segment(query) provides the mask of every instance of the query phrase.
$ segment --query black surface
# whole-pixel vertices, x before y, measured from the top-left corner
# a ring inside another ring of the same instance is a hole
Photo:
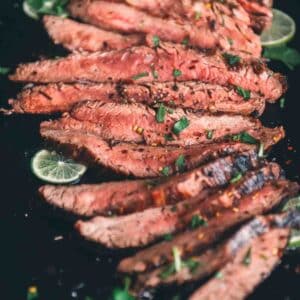
[[[29,162],[32,154],[42,146],[38,133],[38,124],[44,117],[15,116],[7,117],[0,116],[0,182],[1,194],[0,223],[0,299],[13,300],[26,299],[27,286],[37,285],[40,295],[40,299],[51,300],[84,299],[88,295],[100,300],[105,300],[111,288],[118,284],[114,269],[121,253],[100,251],[81,241],[72,231],[72,220],[48,207],[42,207],[35,192],[41,183],[31,175]],[[14,67],[17,63],[35,60],[42,56],[50,56],[63,55],[64,51],[50,42],[40,23],[32,20],[24,15],[19,1],[0,0],[0,66]],[[269,105],[263,119],[269,125],[284,124],[288,138],[276,148],[270,156],[281,162],[285,168],[289,178],[298,180],[300,172],[300,117],[299,113],[300,67],[292,72],[280,64],[272,64],[273,68],[287,74],[290,88],[286,96],[286,105],[284,109],[280,109],[278,104]],[[250,299],[300,299],[300,277],[294,270],[300,263],[300,256],[294,253],[286,256],[280,267],[256,291]],[[275,1],[275,6],[287,12],[297,21],[300,29],[300,0]],[[3,107],[8,98],[15,95],[19,87],[9,82],[4,76],[0,77],[0,102]],[[159,295],[155,299],[170,300],[176,291],[171,290]],[[290,45],[299,49],[300,33]],[[96,177],[87,176],[84,180],[88,182]],[[108,179],[98,175],[96,180],[100,181]],[[62,240],[54,241],[55,236],[63,236]],[[294,150],[287,150],[288,146],[292,146]],[[193,288],[188,286],[188,290]]]

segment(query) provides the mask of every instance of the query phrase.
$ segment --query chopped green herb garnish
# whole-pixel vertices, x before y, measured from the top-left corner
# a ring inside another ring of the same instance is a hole
[[[187,46],[189,43],[189,39],[187,36],[182,42],[183,45]]]
[[[124,282],[124,287],[123,289],[119,288],[115,288],[113,291],[113,300],[135,300],[135,299],[131,294],[130,296],[129,290],[131,282],[131,281],[130,277],[125,277]]]
[[[182,74],[181,70],[177,69],[174,69],[173,71],[173,75],[175,78],[181,76]]]
[[[246,90],[241,87],[237,87],[236,90],[238,94],[244,98],[244,100],[249,100],[251,96],[251,92],[248,90]]]
[[[298,230],[292,230],[292,232],[289,240],[288,249],[293,249],[291,250],[299,249],[300,247],[300,231]]]
[[[274,60],[280,61],[286,65],[289,69],[293,70],[296,66],[300,65],[300,54],[296,49],[290,48],[286,45],[282,45],[284,46],[277,47],[273,47],[265,48],[263,55],[265,57],[269,59]]]
[[[192,218],[190,225],[191,229],[195,229],[199,227],[207,225],[207,223],[202,217],[198,215],[194,215]]]
[[[181,119],[174,124],[173,129],[174,134],[178,135],[185,129],[189,126],[189,121],[186,117],[182,117]]]
[[[206,136],[208,140],[211,140],[213,137],[213,130],[207,130],[206,132]]]
[[[237,183],[238,182],[242,179],[243,175],[242,173],[237,173],[237,174],[233,176],[233,177],[230,181],[231,184]]]
[[[240,134],[232,135],[232,140],[238,142],[240,142],[248,144],[258,144],[259,141],[252,136],[246,132],[241,132]]]
[[[224,278],[223,277],[222,271],[221,273],[220,271],[215,274],[215,278],[220,279]]]
[[[158,36],[154,35],[153,38],[153,44],[155,48],[159,47],[160,45],[160,38]]]
[[[158,79],[159,77],[158,72],[157,71],[153,69],[151,72],[154,79]]]
[[[159,123],[163,123],[165,120],[166,113],[166,109],[164,105],[161,103],[156,113],[156,121]]]
[[[187,259],[187,260],[183,262],[184,266],[188,268],[191,273],[193,274],[201,264],[199,264],[201,263],[194,260],[191,258]]]
[[[283,212],[291,210],[295,210],[296,209],[300,210],[300,196],[294,198],[292,198],[287,201],[282,210]]]
[[[176,168],[179,172],[183,172],[185,169],[185,164],[186,164],[184,155],[181,154],[177,159],[175,163]]]
[[[161,173],[165,176],[169,176],[170,172],[170,167],[166,166],[162,168],[164,169],[161,170]]]
[[[249,266],[251,263],[251,249],[250,247],[246,254],[243,260],[243,264],[246,266]]]
[[[195,20],[198,21],[201,17],[202,15],[200,11],[196,11],[195,14]]]
[[[165,235],[164,236],[164,240],[169,241],[171,241],[173,238],[172,234],[167,234]]]
[[[281,98],[279,101],[279,105],[282,110],[285,106],[285,98]]]
[[[260,158],[264,158],[265,157],[264,150],[264,144],[262,143],[260,143],[258,154],[259,159]]]
[[[10,72],[10,68],[2,67],[0,67],[0,75],[5,75],[9,73]]]
[[[241,60],[242,59],[238,56],[227,53],[223,53],[223,57],[230,66],[235,66],[239,64]]]
[[[165,138],[166,141],[174,141],[174,139],[172,135],[173,134],[165,134],[164,138]]]
[[[234,43],[233,40],[230,38],[228,38],[228,42],[230,45],[231,47]]]
[[[136,75],[132,77],[133,80],[137,80],[141,78],[149,76],[149,73],[147,72],[143,72],[141,73]]]
[[[85,300],[93,300],[93,298],[89,296],[85,296],[84,299]]]
[[[175,271],[178,272],[182,269],[182,265],[181,256],[179,249],[177,247],[173,247],[172,251],[173,253],[174,263]]]
[[[23,9],[26,14],[30,17],[34,19],[39,19],[39,16],[44,14],[49,15],[55,15],[63,17],[67,17],[68,15],[66,8],[66,6],[69,0],[24,0],[23,3]]]
[[[161,275],[159,275],[161,279],[165,280],[166,279],[172,275],[176,273],[175,267],[173,262],[172,264],[169,265],[165,268],[163,270],[160,274]]]

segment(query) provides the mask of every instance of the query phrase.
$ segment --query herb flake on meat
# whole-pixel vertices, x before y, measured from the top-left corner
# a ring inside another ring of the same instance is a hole
[[[132,77],[133,80],[137,80],[142,78],[145,77],[149,76],[149,73],[147,72],[144,72],[140,73]]]
[[[156,121],[159,123],[164,123],[166,114],[166,109],[164,105],[164,104],[161,103],[159,106],[159,107],[156,113]]]
[[[251,96],[251,92],[248,90],[246,90],[241,87],[237,87],[236,90],[238,94],[244,98],[244,100],[249,100]]]
[[[241,58],[239,56],[230,54],[228,53],[223,53],[223,58],[225,59],[226,63],[232,67],[236,66],[241,62]]]
[[[186,117],[182,117],[181,119],[174,124],[173,130],[174,134],[178,135],[185,129],[189,126],[189,121]]]
[[[203,226],[207,225],[207,223],[202,217],[198,215],[194,215],[191,220],[191,221],[190,225],[191,229],[196,229]]]
[[[249,266],[251,263],[251,249],[250,247],[246,254],[243,260],[243,264],[246,266]]]
[[[181,70],[177,69],[174,69],[173,72],[173,76],[176,78],[182,75],[182,74]]]
[[[175,163],[176,168],[179,172],[183,172],[185,169],[185,165],[186,163],[184,155],[181,154],[178,158]]]
[[[252,136],[246,132],[241,132],[241,133],[234,135],[232,135],[232,140],[236,142],[241,142],[247,144],[254,144],[252,145],[258,144],[258,140],[256,139]]]

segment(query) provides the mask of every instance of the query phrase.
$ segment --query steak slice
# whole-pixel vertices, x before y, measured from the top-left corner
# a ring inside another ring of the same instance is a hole
[[[172,261],[173,257],[172,252],[173,247],[176,246],[180,251],[182,257],[187,257],[207,248],[221,238],[224,234],[234,227],[248,220],[257,215],[266,213],[278,205],[281,201],[287,197],[296,195],[299,191],[299,187],[297,183],[293,183],[283,180],[275,182],[268,183],[261,189],[245,197],[237,206],[235,210],[224,211],[218,218],[212,219],[206,227],[200,227],[192,231],[188,231],[175,236],[171,241],[164,241],[138,252],[131,257],[125,258],[119,263],[118,270],[122,272],[130,273],[135,272],[143,272]]]
[[[11,113],[51,114],[50,113],[70,111],[74,104],[88,100],[93,101],[129,103],[142,103],[153,106],[160,102],[173,107],[186,108],[211,112],[236,113],[244,115],[248,115],[253,114],[257,116],[261,115],[265,108],[265,98],[255,93],[251,93],[251,98],[246,101],[243,97],[239,95],[235,88],[189,81],[191,82],[175,82],[159,83],[131,84],[111,83],[85,84],[81,83],[67,84],[59,83],[55,84],[41,85],[25,89],[18,95],[16,100],[10,98],[9,103],[12,107]]]
[[[251,242],[251,245],[239,250],[236,255],[233,261],[228,263],[227,265],[220,270],[221,278],[213,278],[207,283],[189,297],[190,300],[208,299],[213,300],[222,297],[222,299],[230,300],[234,299],[239,300],[245,299],[265,278],[267,278],[272,271],[279,263],[289,239],[290,233],[290,228],[274,228]],[[250,262],[246,264],[245,261],[247,257]]]
[[[241,154],[237,153],[223,158],[219,158],[212,162],[187,173],[161,180],[152,181],[146,180],[142,180],[115,182],[106,183],[95,185],[61,186],[60,187],[48,185],[44,186],[39,189],[40,194],[45,201],[51,204],[76,214],[84,216],[107,215],[120,215],[140,211],[150,207],[157,207],[170,204],[174,204],[178,202],[197,195],[206,190],[221,187],[228,183],[235,174],[256,168],[260,163],[258,159],[256,151],[252,150]]]
[[[135,213],[130,215],[112,218],[96,217],[88,221],[78,221],[75,226],[79,233],[85,238],[103,245],[109,248],[123,248],[144,246],[156,240],[166,234],[177,232],[189,225],[194,216],[210,220],[218,213],[222,213],[222,211],[231,210],[247,195],[261,188],[267,181],[279,179],[281,172],[280,166],[274,164],[270,164],[257,171],[251,172],[244,177],[239,183],[231,185],[224,191],[218,192],[208,197],[205,193],[188,200],[179,203],[174,206],[170,205],[165,207],[148,209],[142,212]]]
[[[79,23],[75,21],[65,18],[50,15],[43,18],[43,22],[46,29],[55,44],[62,44],[67,49],[71,51],[85,51],[90,52],[114,50],[124,49],[133,46],[141,44],[144,42],[144,37],[140,35],[124,35],[117,33],[103,30],[93,26]]]
[[[134,47],[128,49],[101,53],[83,54],[72,54],[67,57],[54,60],[47,60],[20,65],[14,74],[10,76],[10,80],[28,82],[41,82],[45,83],[54,82],[73,82],[84,81],[105,82],[109,81],[116,82],[122,81],[139,83],[156,82],[169,82],[175,79],[180,82],[185,81],[198,81],[225,86],[231,85],[240,87],[251,92],[256,92],[261,94],[270,101],[274,101],[280,97],[286,89],[286,83],[282,75],[270,71],[266,66],[262,60],[250,58],[244,59],[234,56],[235,64],[230,59],[230,54],[224,54],[217,52],[213,55],[209,55],[192,49],[188,49],[184,46],[161,42],[159,48],[153,48],[144,46]]]
[[[190,170],[214,158],[232,153],[245,151],[257,148],[257,145],[251,145],[238,142],[225,142],[210,144],[189,146],[191,147],[177,148],[172,146],[160,147],[123,143],[110,144],[98,136],[85,131],[80,127],[71,129],[67,127],[61,128],[54,128],[43,125],[53,124],[44,122],[41,127],[40,132],[42,137],[53,144],[66,154],[78,160],[95,165],[103,166],[116,172],[126,175],[131,175],[137,177],[154,177],[163,176],[163,173],[173,174],[177,171],[176,164],[177,159],[182,155],[185,159],[185,166],[186,170]],[[282,128],[269,129],[265,128],[260,137],[257,137],[267,150],[279,141],[284,137],[284,132]]]
[[[41,130],[66,130],[71,131],[76,130],[97,136],[107,141],[130,142],[155,146],[160,145],[186,146],[211,143],[230,139],[243,132],[250,134],[254,139],[258,140],[267,132],[272,129],[264,128],[260,121],[256,119],[237,115],[213,115],[207,114],[186,112],[181,109],[174,109],[171,113],[167,113],[168,109],[165,109],[166,113],[165,119],[163,123],[159,123],[156,118],[156,114],[155,110],[141,104],[125,104],[94,102],[89,102],[74,108],[70,114],[65,114],[64,117],[58,120],[42,122],[41,126]],[[183,121],[187,122],[187,127],[180,132],[176,132],[176,126],[180,126]],[[280,127],[272,130],[280,132]]]
[[[152,9],[156,5],[155,1],[150,5],[140,0],[138,4],[134,1],[131,1],[129,6],[124,3],[111,3],[111,1],[101,1],[97,0],[91,1],[73,0],[69,6],[69,11],[74,17],[82,19],[86,22],[102,28],[121,31],[126,33],[139,32],[158,36],[161,40],[179,43],[185,41],[190,45],[205,49],[213,49],[217,47],[221,49],[244,53],[249,53],[254,56],[259,57],[261,53],[261,47],[259,38],[247,24],[235,21],[235,15],[241,16],[227,5],[212,2],[208,3],[204,3],[198,2],[197,11],[201,11],[201,18],[194,17],[197,13],[192,5],[181,4],[173,1],[173,9],[168,9],[169,13],[163,17],[161,16],[171,3],[160,3],[159,6],[165,6],[164,10]],[[144,7],[144,12],[136,7],[140,8]],[[234,42],[229,42],[229,38]],[[149,15],[145,10],[149,12],[151,10]],[[249,17],[245,19],[248,21]]]

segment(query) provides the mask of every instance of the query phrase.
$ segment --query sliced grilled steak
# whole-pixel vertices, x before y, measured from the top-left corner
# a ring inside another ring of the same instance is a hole
[[[275,207],[285,198],[290,196],[294,196],[299,192],[299,188],[298,184],[281,180],[277,182],[268,183],[261,189],[245,197],[234,210],[228,210],[219,215],[219,217],[211,220],[208,226],[185,232],[176,236],[170,241],[164,241],[137,253],[133,256],[122,260],[118,267],[119,271],[128,273],[135,272],[142,272],[172,261],[173,257],[172,252],[173,247],[176,246],[180,251],[183,258],[194,254],[206,248],[218,240],[226,232],[233,227],[246,221],[257,215],[263,214]]]
[[[182,148],[178,148],[170,146],[164,147],[158,147],[124,143],[110,144],[99,137],[89,132],[84,131],[82,127],[74,128],[65,127],[61,128],[52,128],[49,123],[44,122],[41,127],[40,132],[42,137],[56,146],[67,155],[69,155],[75,159],[89,163],[100,165],[125,175],[132,175],[136,177],[154,177],[161,176],[165,173],[172,174],[176,172],[176,167],[175,163],[180,156],[184,156],[186,169],[189,170],[196,167],[210,159],[236,152],[240,152],[257,148],[256,145],[243,144],[239,142],[225,142],[213,144],[202,145],[198,145]],[[264,145],[266,150],[284,137],[284,132],[282,128],[268,129],[266,127],[258,138]]]
[[[144,211],[126,216],[112,218],[96,217],[88,221],[78,221],[75,226],[81,235],[85,238],[103,245],[109,248],[118,248],[137,247],[146,245],[156,240],[164,235],[176,232],[186,227],[195,216],[210,220],[214,217],[216,213],[221,213],[225,210],[231,210],[236,207],[243,197],[261,188],[267,181],[279,179],[281,171],[280,167],[275,164],[269,164],[258,171],[252,172],[245,176],[245,178],[238,183],[230,186],[222,192],[218,192],[209,197],[203,193],[194,198],[179,203],[174,206],[170,205],[162,208],[158,208],[148,209]]]
[[[250,134],[253,138],[258,140],[267,132],[272,129],[264,128],[259,120],[237,115],[213,115],[207,114],[186,112],[181,109],[174,109],[171,114],[165,109],[164,123],[159,123],[156,118],[156,114],[155,110],[140,104],[124,104],[93,102],[89,102],[79,106],[72,110],[70,114],[66,114],[61,119],[52,121],[46,121],[41,124],[41,131],[50,130],[58,130],[79,131],[94,135],[107,141],[131,142],[156,146],[162,145],[186,146],[204,144],[226,140],[243,132]],[[280,132],[280,127],[273,130]],[[181,128],[182,122],[186,127]],[[176,131],[178,127],[182,130]]]
[[[84,51],[91,52],[123,49],[142,44],[144,40],[143,36],[139,35],[124,35],[113,32],[106,31],[90,25],[82,24],[72,20],[65,18],[54,16],[45,16],[43,20],[45,28],[52,39],[56,44],[62,44],[67,49],[71,51]]]
[[[224,242],[206,251],[199,256],[191,256],[193,257],[183,261],[192,262],[192,265],[183,265],[181,270],[176,273],[175,268],[173,272],[166,273],[174,264],[174,262],[165,266],[163,266],[150,272],[138,275],[136,286],[135,284],[135,290],[139,291],[147,287],[156,287],[160,285],[171,284],[175,283],[180,284],[190,281],[194,281],[202,279],[212,274],[220,269],[227,263],[233,260],[237,254],[242,248],[247,247],[249,248],[254,239],[269,231],[271,225],[266,217],[257,217],[243,226],[232,236]]]
[[[234,299],[239,300],[245,299],[252,292],[256,286],[269,276],[273,269],[279,264],[290,235],[290,228],[274,228],[251,242],[251,245],[239,250],[236,255],[233,261],[220,270],[221,278],[216,278],[211,279],[188,299],[195,300],[205,299],[212,300],[221,298],[225,300],[230,300]],[[249,264],[245,261],[249,259]]]
[[[16,100],[10,99],[9,103],[12,107],[11,113],[20,113],[47,114],[57,112],[63,112],[71,110],[74,104],[88,100],[93,101],[129,103],[142,103],[153,106],[160,102],[173,107],[186,108],[213,112],[236,113],[244,115],[254,114],[256,117],[263,113],[265,106],[265,98],[253,92],[250,99],[246,101],[233,87],[229,88],[217,85],[207,84],[196,82],[187,82],[177,83],[173,82],[165,83],[157,83],[137,84],[116,84],[110,83],[88,84],[64,84],[60,83],[37,86],[26,89],[19,94]]]
[[[46,60],[38,62],[20,65],[10,79],[15,81],[42,82],[46,83],[51,82],[70,82],[87,81],[104,82],[111,81],[116,82],[123,81],[140,83],[151,82],[169,82],[174,80],[179,81],[199,80],[207,83],[218,84],[224,86],[232,85],[241,87],[246,90],[261,93],[266,99],[273,101],[279,98],[286,89],[286,84],[284,78],[279,74],[271,72],[261,60],[252,58],[244,59],[228,54],[224,54],[217,52],[213,55],[209,55],[192,49],[186,49],[184,46],[161,42],[159,48],[153,48],[142,46],[123,50],[89,54],[74,54],[67,57],[55,60]]]
[[[71,15],[93,25],[103,28],[121,31],[126,33],[139,32],[158,36],[163,40],[178,43],[185,41],[190,45],[206,49],[213,49],[217,47],[222,49],[250,53],[254,56],[259,57],[261,53],[261,48],[259,38],[247,25],[240,22],[236,22],[231,10],[223,4],[209,3],[198,3],[199,9],[203,15],[200,20],[195,21],[195,13],[192,6],[183,4],[183,9],[179,16],[175,14],[180,8],[180,1],[175,1],[174,9],[169,10],[169,18],[154,17],[156,10],[151,10],[150,15],[140,10],[122,3],[111,3],[111,1],[103,1],[97,0],[91,1],[73,0],[69,6]],[[149,11],[149,4],[141,2],[137,4],[134,1],[129,4],[136,5],[140,8],[144,6],[145,9]],[[161,6],[168,6],[171,4],[165,3]],[[230,17],[227,13],[228,9],[231,13]],[[233,42],[229,42],[227,38],[231,38]],[[155,2],[151,6],[155,6]]]
[[[40,188],[39,191],[43,199],[51,204],[76,214],[87,216],[119,214],[120,215],[144,210],[146,208],[173,204],[191,197],[194,197],[205,190],[224,186],[235,174],[256,168],[259,164],[256,151],[250,151],[242,154],[237,154],[218,159],[194,170],[184,174],[162,180],[152,181],[144,180],[128,181],[105,183],[97,185],[61,186],[60,187],[47,185]]]

